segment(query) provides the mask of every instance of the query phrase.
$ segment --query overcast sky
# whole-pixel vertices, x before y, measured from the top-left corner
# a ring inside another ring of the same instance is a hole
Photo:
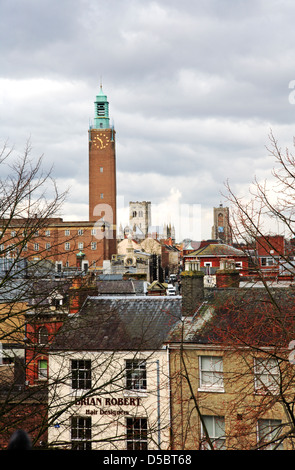
[[[295,79],[295,2],[291,0],[158,0],[0,0],[0,139],[22,150],[27,139],[31,139],[34,155],[44,154],[45,165],[53,166],[53,173],[61,189],[71,187],[62,215],[65,220],[86,220],[88,216],[88,126],[94,114],[94,103],[101,79],[110,104],[110,115],[116,131],[117,189],[120,208],[117,221],[128,224],[128,201],[152,201],[153,224],[170,223],[179,225],[179,213],[189,206],[195,216],[193,229],[176,227],[180,238],[210,238],[213,221],[213,207],[223,202],[224,183],[227,179],[239,195],[244,193],[256,174],[260,178],[267,177],[274,163],[266,149],[270,128],[283,147],[293,145],[295,109],[290,82]],[[195,224],[200,212],[203,219]]]

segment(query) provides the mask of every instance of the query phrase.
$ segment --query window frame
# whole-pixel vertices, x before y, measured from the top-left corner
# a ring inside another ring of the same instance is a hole
[[[276,358],[269,357],[265,358],[259,357],[254,357],[254,390],[256,394],[274,393],[279,391],[279,381],[280,380],[275,380],[276,376],[279,379],[280,375],[279,365]],[[274,360],[274,364],[269,367],[266,366]],[[276,370],[274,374],[271,369]],[[266,380],[263,380],[263,376],[267,378]],[[261,369],[259,372],[259,366]],[[260,362],[260,364],[257,363]]]
[[[125,386],[127,390],[139,392],[147,390],[147,376],[146,359],[125,359]]]
[[[147,417],[127,417],[126,420],[126,450],[148,450],[148,421]]]
[[[63,265],[62,261],[56,261],[55,264],[55,269],[57,273],[61,273],[63,269]]]
[[[206,270],[206,274],[209,275],[211,274],[212,262],[208,261],[204,261],[204,267]]]
[[[91,359],[71,359],[71,384],[72,390],[90,390],[92,382]]]
[[[260,257],[261,266],[264,267],[270,267],[277,266],[279,262],[279,257],[271,256],[266,256],[268,255]]]
[[[224,416],[204,415],[202,418],[206,426],[207,431],[211,442],[215,450],[226,450],[226,443],[225,424],[225,420]],[[211,448],[209,445],[204,429],[203,423],[201,423],[201,430],[202,450],[210,450]],[[221,429],[219,422],[223,423],[222,424],[222,434],[219,434],[217,431],[219,427]],[[210,427],[212,427],[213,433],[210,434]],[[212,421],[211,426],[208,422],[209,420]]]
[[[70,418],[71,440],[71,450],[92,450],[92,441],[91,443],[92,435],[92,421],[91,417],[83,416],[73,416]]]
[[[283,450],[283,442],[279,443],[275,442],[267,444],[270,440],[277,439],[282,429],[275,429],[280,428],[282,424],[281,420],[277,419],[259,419],[257,422],[257,446],[263,446],[263,450],[274,450],[274,448],[278,450]],[[262,424],[265,429],[267,428],[267,433],[263,433]]]
[[[41,326],[38,330],[38,344],[40,345],[44,345],[48,344],[48,335],[49,337],[48,331],[46,327],[47,326]],[[45,338],[45,342],[44,340]]]
[[[199,356],[199,391],[224,392],[224,381],[223,360],[223,356],[201,355],[203,356]],[[206,359],[206,360],[211,359],[211,368],[205,368],[202,362]],[[220,363],[222,369],[218,370],[214,366],[214,362],[215,364]],[[206,374],[208,376],[207,380],[204,380]],[[216,381],[214,378],[215,376],[219,378]],[[211,375],[211,380],[209,379]]]
[[[42,381],[48,380],[48,360],[46,359],[39,359],[38,362],[37,367],[38,365],[38,372],[37,370],[38,376],[38,380]],[[47,367],[42,367],[42,364],[45,364],[46,366]]]

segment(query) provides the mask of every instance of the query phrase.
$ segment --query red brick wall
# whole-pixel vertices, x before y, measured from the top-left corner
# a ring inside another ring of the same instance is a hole
[[[90,268],[94,262],[96,267],[102,267],[104,259],[110,259],[112,254],[116,253],[116,239],[110,240],[102,236],[99,228],[94,226],[94,223],[86,222],[66,222],[58,219],[55,225],[53,220],[47,225],[39,230],[37,234],[28,241],[26,250],[21,251],[20,257],[28,259],[46,259],[54,263],[61,261],[64,269],[67,262],[69,267],[77,267],[77,253],[81,251],[85,254],[84,260],[87,261]],[[5,250],[14,243],[23,243],[23,231],[22,227],[15,227],[13,220],[10,226],[2,237],[1,242]],[[15,249],[10,252],[11,257],[17,256]],[[96,234],[92,234],[92,229],[96,229]],[[79,243],[83,243],[83,248],[79,247]],[[50,248],[46,248],[46,244],[50,244]],[[82,229],[83,235],[78,234]],[[16,237],[11,236],[15,231]],[[4,252],[4,257],[8,254]],[[50,235],[46,236],[47,231]]]
[[[37,322],[28,323],[26,333],[27,337],[26,356],[26,381],[28,381],[28,385],[31,386],[40,385],[40,381],[38,377],[38,362],[41,360],[48,360],[48,348],[54,337],[57,332],[62,325],[62,321],[49,321],[41,320]],[[40,345],[38,341],[39,337],[39,331],[41,327],[46,327],[48,334],[48,343],[45,345]]]
[[[97,204],[107,204],[111,207],[113,215],[113,221],[116,225],[116,168],[115,145],[114,136],[114,132],[110,129],[97,130],[93,128],[90,132],[89,151],[89,220],[97,220],[98,216],[94,216],[94,209]],[[99,139],[104,139],[102,148],[97,147],[94,142]],[[103,194],[103,199],[101,198],[101,194]],[[101,173],[101,167],[103,171]]]
[[[285,240],[283,236],[279,235],[274,235],[276,236],[270,236],[260,237],[256,242],[256,249],[259,257],[260,256],[269,256],[273,255],[276,256],[280,255],[284,255],[285,251]],[[271,253],[272,249],[275,252]]]

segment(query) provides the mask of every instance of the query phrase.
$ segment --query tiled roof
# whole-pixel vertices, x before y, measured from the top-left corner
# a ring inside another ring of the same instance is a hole
[[[200,257],[205,256],[246,256],[244,252],[229,245],[223,244],[210,244],[208,245],[203,247],[189,254],[191,255],[188,256],[196,256]]]
[[[171,328],[181,318],[181,308],[182,304],[181,297],[176,297],[120,296],[99,296],[88,298],[80,312],[70,318],[61,329],[51,347],[51,350],[155,350],[160,348]]]
[[[200,306],[194,317],[188,317],[178,323],[169,334],[168,342],[180,342],[202,344],[220,344],[249,346],[261,348],[268,346],[279,347],[288,347],[289,342],[295,339],[294,333],[295,329],[295,288],[274,288],[267,291],[263,288],[241,288],[217,291]]]

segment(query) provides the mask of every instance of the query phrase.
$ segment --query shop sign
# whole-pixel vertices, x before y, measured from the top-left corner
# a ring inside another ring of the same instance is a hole
[[[91,407],[90,409],[85,409],[85,414],[90,415],[98,415],[96,414],[105,415],[129,415],[129,410],[124,410],[120,407],[132,406],[136,406],[137,407],[141,405],[141,398],[129,397],[122,397],[118,398],[110,397],[105,398],[97,397],[88,397],[80,399],[76,403],[77,405]],[[112,407],[116,407],[116,409],[110,408]],[[95,408],[99,407],[99,409]]]

